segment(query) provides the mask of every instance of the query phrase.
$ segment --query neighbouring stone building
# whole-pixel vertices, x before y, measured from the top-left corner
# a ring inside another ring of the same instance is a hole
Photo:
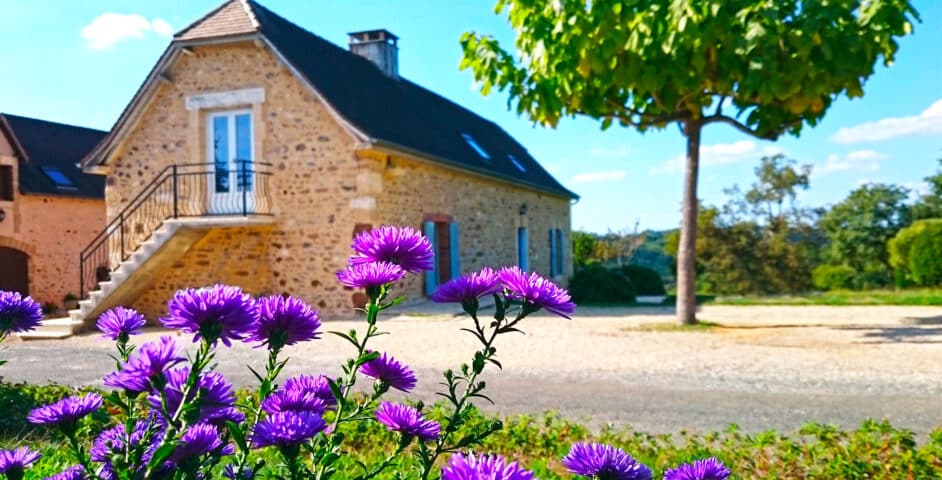
[[[79,295],[79,260],[81,251],[105,226],[104,178],[83,173],[77,164],[104,136],[106,132],[7,114],[0,114],[0,290],[18,291],[30,295],[42,303],[63,307],[65,297]]]
[[[541,167],[521,145],[495,124],[399,75],[397,37],[384,30],[353,33],[348,51],[305,30],[251,0],[230,0],[178,33],[108,135],[83,161],[84,171],[105,176],[108,225],[102,244],[83,260],[83,292],[90,296],[72,316],[74,322],[89,321],[108,306],[120,303],[136,307],[152,320],[164,311],[166,301],[178,288],[222,282],[239,286],[253,294],[292,293],[312,302],[325,316],[348,315],[364,294],[342,288],[334,276],[345,264],[353,235],[381,224],[409,225],[423,230],[434,240],[438,261],[434,272],[407,280],[402,287],[411,300],[421,299],[450,277],[488,265],[519,264],[564,282],[570,272],[570,204],[576,197]]]

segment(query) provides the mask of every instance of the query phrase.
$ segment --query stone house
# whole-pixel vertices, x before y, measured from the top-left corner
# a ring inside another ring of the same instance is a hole
[[[105,139],[82,161],[85,171],[107,177],[105,192],[108,222],[102,242],[91,247],[81,266],[83,293],[89,295],[71,315],[74,326],[93,321],[102,310],[116,304],[132,305],[153,320],[163,312],[168,298],[179,288],[225,282],[255,294],[289,293],[309,300],[327,317],[352,314],[351,307],[364,299],[363,293],[344,289],[334,275],[344,267],[354,234],[385,223],[421,227],[434,243],[438,259],[435,271],[402,284],[411,302],[420,300],[449,278],[485,265],[518,264],[564,281],[572,269],[569,250],[570,204],[576,197],[537,163],[525,148],[495,124],[399,75],[397,37],[385,30],[351,33],[349,49],[339,47],[296,25],[251,0],[231,0],[212,11],[177,34]]]
[[[104,178],[83,173],[77,164],[104,136],[106,132],[7,114],[0,114],[0,290],[12,290],[33,296],[37,301],[62,307],[66,296],[79,295],[79,259],[81,249],[97,235],[105,224]]]

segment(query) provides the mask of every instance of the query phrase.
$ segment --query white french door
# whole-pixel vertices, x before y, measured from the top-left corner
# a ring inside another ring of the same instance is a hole
[[[252,124],[252,115],[250,110],[238,110],[207,114],[207,156],[211,174],[207,175],[208,205],[209,214],[240,214],[254,211],[255,203],[255,173]]]

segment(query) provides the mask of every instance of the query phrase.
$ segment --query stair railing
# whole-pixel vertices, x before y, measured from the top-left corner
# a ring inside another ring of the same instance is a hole
[[[271,215],[270,180],[269,164],[236,159],[236,167],[232,169],[213,164],[175,164],[166,167],[132,199],[80,253],[80,298],[87,298],[91,287],[109,279],[113,271],[133,254],[166,220],[188,217]]]

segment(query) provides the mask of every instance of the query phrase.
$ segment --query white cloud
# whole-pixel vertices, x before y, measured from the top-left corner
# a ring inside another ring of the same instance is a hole
[[[736,163],[743,161],[756,161],[763,156],[769,156],[783,152],[779,147],[767,146],[760,150],[755,142],[747,140],[724,144],[717,144],[701,146],[700,153],[700,169]],[[686,161],[686,155],[679,155],[650,170],[651,175],[679,173],[684,172]]]
[[[841,128],[831,137],[834,142],[846,144],[890,140],[891,139],[911,136],[942,135],[942,99],[935,102],[922,112],[916,115],[901,117],[889,117],[873,122],[868,122],[854,126]]]
[[[626,172],[623,170],[614,170],[612,171],[603,171],[583,173],[575,175],[572,180],[575,183],[590,183],[614,181],[625,179]]]
[[[168,37],[172,35],[173,30],[169,23],[162,19],[158,18],[150,20],[139,14],[123,14],[109,12],[99,15],[81,30],[80,34],[90,49],[102,50],[111,48],[123,40],[131,38],[142,39],[146,33],[151,32],[161,36]]]
[[[869,172],[878,171],[880,167],[879,161],[888,157],[887,155],[873,150],[866,149],[849,152],[845,155],[841,155],[833,154],[829,155],[824,163],[814,166],[812,171],[815,176],[821,176],[839,172]]]

